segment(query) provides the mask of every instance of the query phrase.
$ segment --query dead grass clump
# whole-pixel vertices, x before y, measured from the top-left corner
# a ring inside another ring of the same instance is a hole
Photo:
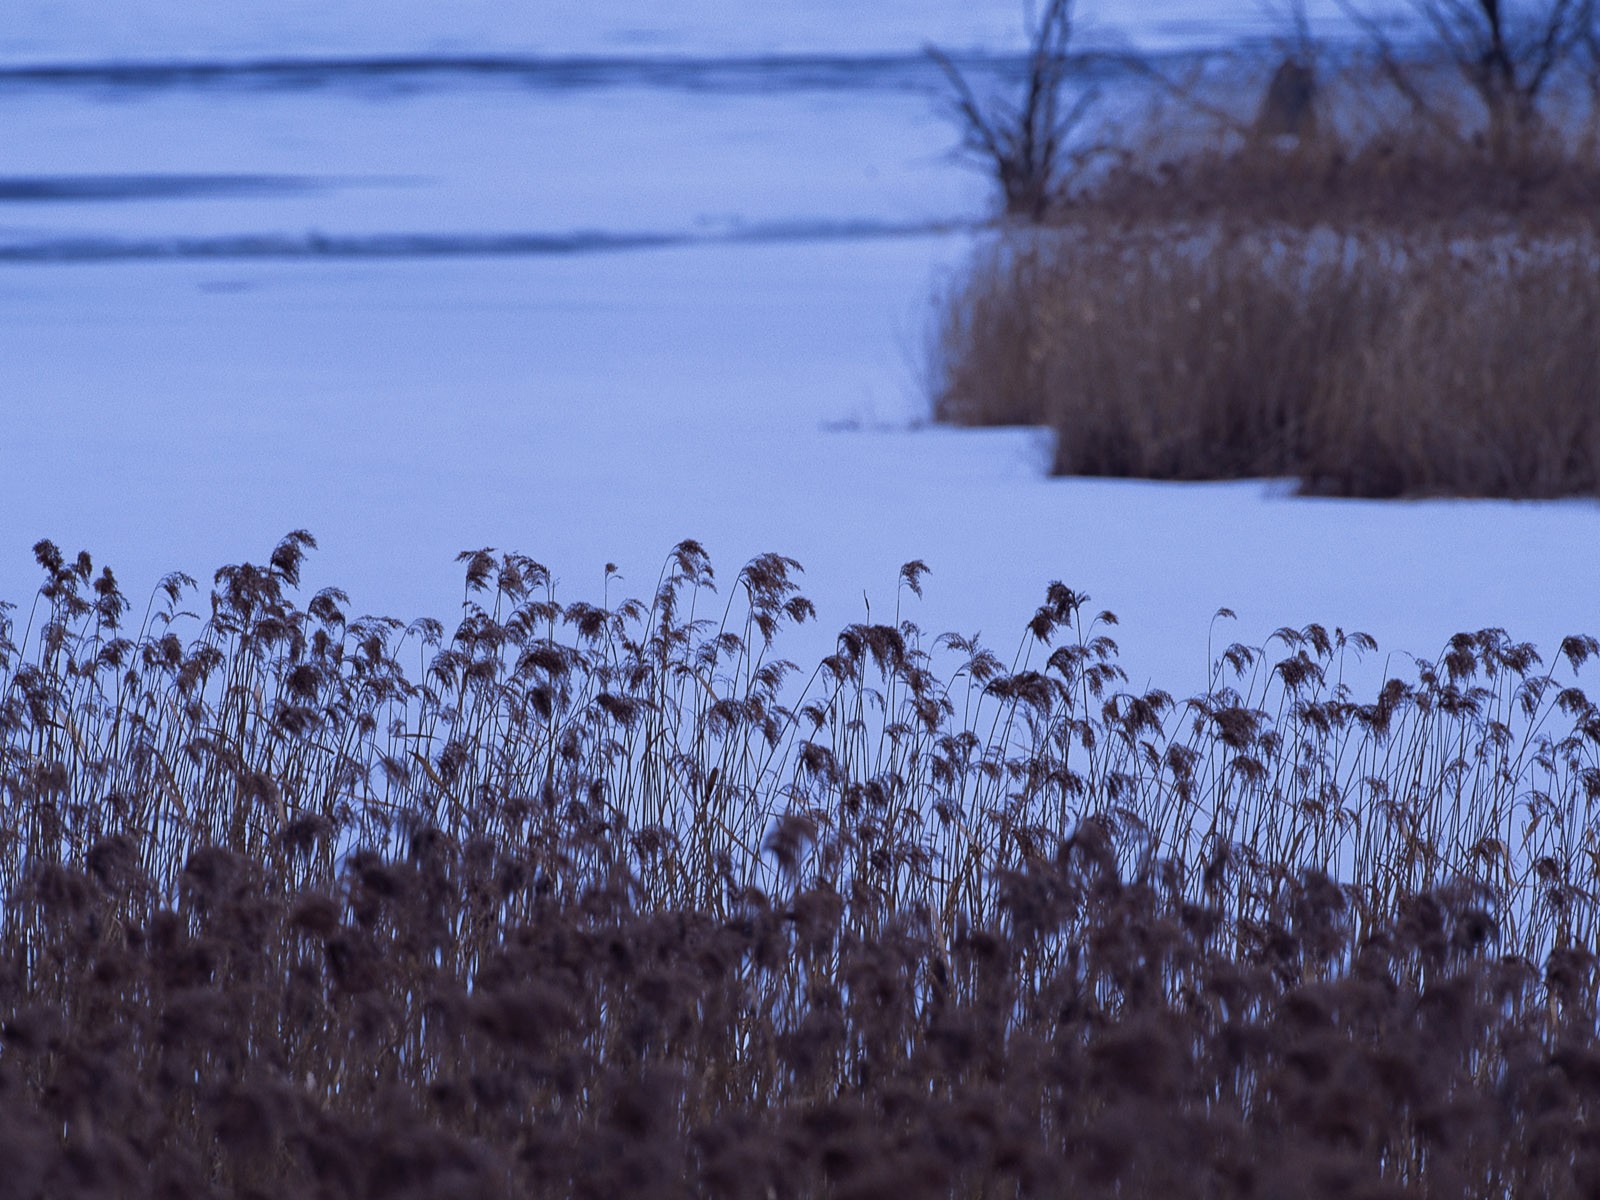
[[[1101,232],[1091,228],[1008,236],[977,262],[961,290],[947,300],[938,353],[943,375],[935,406],[937,419],[966,424],[1037,423],[1055,428],[1057,473],[1187,479],[1294,475],[1307,491],[1369,496],[1432,494],[1532,497],[1597,494],[1600,486],[1600,248],[1590,239],[1534,242],[1508,238],[1199,226]]]
[[[1147,131],[1148,146],[1123,152],[1090,183],[1062,194],[1051,211],[1051,224],[1065,226],[1219,222],[1233,226],[1362,227],[1409,231],[1446,227],[1460,232],[1592,230],[1600,195],[1600,160],[1586,135],[1534,134],[1496,153],[1470,132],[1409,121],[1351,135],[1323,130],[1298,137],[1194,132],[1189,146],[1166,146],[1173,134]]]
[[[742,1197],[1075,1195],[1588,1196],[1597,1181],[1600,713],[1577,684],[1595,639],[1567,638],[1555,666],[1496,629],[1456,636],[1438,659],[1360,699],[1339,682],[1342,657],[1371,650],[1370,639],[1312,626],[1225,651],[1201,695],[1124,692],[1106,615],[1055,583],[1010,664],[966,638],[924,639],[913,623],[851,625],[805,688],[786,687],[774,650],[785,625],[810,616],[788,559],[763,555],[739,573],[730,605],[698,545],[677,548],[650,603],[558,603],[547,572],[526,557],[472,552],[460,623],[348,621],[333,590],[296,603],[307,534],[293,534],[267,562],[218,571],[206,620],[179,612],[191,583],[174,576],[138,631],[112,575],[39,544],[46,583],[27,626],[0,619],[0,874],[0,1142],[10,1196]]]
[[[1534,498],[1600,494],[1600,245],[1588,242],[1440,247],[1400,272],[1400,293],[1383,313],[1386,321],[1360,351],[1330,363],[1330,400],[1317,421],[1300,475],[1309,489],[1356,495],[1449,494]]]

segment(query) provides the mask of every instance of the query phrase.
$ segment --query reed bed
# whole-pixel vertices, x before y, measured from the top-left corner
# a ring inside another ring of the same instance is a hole
[[[1446,63],[1310,53],[1279,63],[1305,73],[1304,113],[1275,113],[1270,86],[1254,121],[1240,110],[1261,84],[1246,67],[1206,85],[1167,80],[1149,115],[1081,136],[1076,170],[1062,173],[1036,222],[1003,221],[939,300],[929,356],[934,419],[960,425],[1044,425],[1056,433],[1054,473],[1190,480],[1289,476],[1307,493],[1383,498],[1430,495],[1547,499],[1600,493],[1600,107],[1569,68],[1516,126],[1485,124],[1481,100]],[[1450,6],[1458,20],[1478,6]]]
[[[1334,228],[1139,226],[1107,234],[1094,225],[1051,233],[1012,233],[980,255],[945,306],[938,351],[942,378],[934,415],[956,424],[1043,424],[1055,429],[1055,473],[1181,479],[1289,476],[1307,492],[1370,497],[1433,495],[1534,498],[1600,495],[1600,243],[1591,235],[1520,235]]]
[[[170,576],[136,624],[112,574],[40,542],[44,588],[0,625],[0,886],[0,1154],[14,1196],[812,1196],[931,1195],[1420,1196],[1589,1195],[1600,1180],[1596,976],[1600,713],[1578,685],[1595,639],[1568,637],[1551,663],[1498,629],[1465,634],[1371,696],[1353,696],[1342,673],[1372,640],[1319,626],[1281,630],[1266,647],[1228,646],[1195,696],[1127,691],[1106,614],[1054,583],[1007,658],[959,636],[926,637],[911,620],[850,625],[809,675],[777,656],[787,627],[813,617],[792,560],[766,554],[743,567],[724,595],[700,546],[677,546],[652,597],[601,604],[560,601],[546,569],[522,555],[470,552],[457,625],[350,617],[339,591],[297,592],[309,534],[293,533],[262,563],[223,567],[194,614],[195,581]],[[912,562],[900,574],[908,605],[927,569]]]

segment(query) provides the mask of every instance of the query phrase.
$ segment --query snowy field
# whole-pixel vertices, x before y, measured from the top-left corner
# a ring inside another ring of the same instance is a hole
[[[1061,579],[1123,618],[1118,637],[1133,678],[1185,693],[1203,685],[1208,637],[1260,641],[1276,626],[1314,621],[1372,632],[1386,650],[1434,653],[1452,631],[1498,624],[1551,650],[1566,632],[1600,631],[1600,509],[1592,504],[1302,501],[1274,482],[1203,486],[1046,479],[1040,434],[928,429],[924,372],[932,297],[968,255],[988,199],[984,180],[949,159],[953,136],[924,85],[903,76],[924,40],[989,51],[1015,48],[1013,3],[776,3],[745,14],[713,0],[654,9],[548,0],[489,4],[269,3],[246,20],[171,0],[135,0],[108,10],[87,0],[11,0],[0,30],[0,220],[0,596],[26,605],[38,581],[28,548],[40,536],[90,551],[140,597],[170,568],[202,576],[225,562],[264,557],[281,534],[303,525],[322,542],[307,582],[346,586],[358,611],[448,616],[461,596],[456,551],[490,545],[526,552],[554,569],[566,599],[599,598],[605,563],[620,565],[628,593],[647,593],[675,541],[701,539],[727,581],[752,554],[771,549],[799,558],[822,613],[818,632],[785,645],[791,657],[824,653],[840,623],[893,614],[899,564],[926,559],[928,596],[905,615],[1011,648],[1051,579]],[[389,75],[318,67],[302,79],[219,76],[118,81],[94,65],[381,55],[615,55],[621,65],[596,77],[430,70]],[[1264,31],[1259,8],[1175,3],[1083,6],[1087,28],[1105,45],[1218,45]],[[654,71],[671,56],[865,54],[892,59],[810,82],[779,64],[719,68],[715,87]],[[55,79],[15,72],[41,63],[95,68]],[[1211,614],[1226,604],[1241,620],[1212,634]]]

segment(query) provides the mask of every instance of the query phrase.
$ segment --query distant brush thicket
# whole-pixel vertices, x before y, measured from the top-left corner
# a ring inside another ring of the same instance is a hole
[[[1524,6],[1415,0],[1428,38],[1400,50],[1353,6],[1368,43],[1337,57],[1314,44],[1304,19],[1269,81],[1246,69],[1181,81],[1144,69],[1168,104],[1142,124],[1058,148],[1053,161],[1065,162],[1030,222],[1007,221],[942,298],[932,353],[935,419],[960,425],[1045,424],[1056,432],[1055,473],[1186,479],[1291,476],[1308,492],[1373,497],[1436,495],[1537,498],[1600,495],[1600,72],[1600,5],[1561,2]],[[1264,95],[1254,121],[1239,116]]]
[[[1312,626],[1226,649],[1194,698],[1126,691],[1105,614],[1053,583],[1009,662],[965,638],[928,639],[910,622],[850,625],[808,678],[774,655],[785,628],[812,616],[787,558],[756,558],[720,597],[701,548],[677,546],[652,597],[603,605],[558,602],[548,571],[524,556],[471,552],[459,624],[351,617],[338,590],[296,599],[308,534],[294,533],[262,564],[224,567],[192,616],[193,580],[171,576],[136,625],[112,574],[39,543],[46,581],[33,608],[0,626],[0,1159],[12,1197],[315,1196],[326,1197],[1591,1196],[1600,1182],[1595,940],[1600,931],[1600,715],[1574,674],[1600,643],[1574,635],[1551,666],[1497,629],[1457,636],[1438,659],[1356,697],[1340,673],[1371,639]],[[900,581],[918,595],[925,566],[910,563]]]

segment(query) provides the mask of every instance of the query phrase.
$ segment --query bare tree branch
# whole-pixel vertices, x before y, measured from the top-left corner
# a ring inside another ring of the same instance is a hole
[[[1040,18],[1027,20],[1029,47],[1022,97],[1016,105],[997,103],[985,107],[959,67],[947,53],[930,45],[925,50],[951,85],[951,106],[963,129],[963,146],[986,161],[1001,187],[1007,213],[1036,219],[1042,215],[1057,184],[1064,142],[1098,93],[1090,90],[1062,117],[1060,93],[1068,75],[1068,49],[1072,34],[1073,0],[1048,0]]]
[[[936,46],[928,45],[924,51],[942,70],[954,93],[953,105],[963,122],[963,141],[969,147],[998,160],[1004,155],[1000,144],[976,97],[959,68],[945,52]]]
[[[1479,97],[1488,115],[1492,133],[1498,139],[1506,136],[1511,128],[1537,122],[1540,98],[1557,69],[1572,62],[1591,30],[1596,0],[1544,0],[1522,21],[1514,24],[1502,0],[1409,0],[1410,8],[1428,25],[1439,47]],[[1387,65],[1396,61],[1386,41],[1374,37],[1377,24],[1358,12],[1352,0],[1340,0],[1341,6],[1373,39]]]
[[[1251,131],[1251,124],[1224,108],[1210,104],[1200,94],[1198,76],[1203,72],[1204,61],[1198,65],[1189,80],[1183,81],[1169,76],[1141,57],[1134,55],[1120,56],[1117,61],[1127,69],[1154,83],[1169,95],[1183,102],[1186,106],[1236,133],[1247,136]]]
[[[1358,28],[1376,53],[1379,70],[1394,89],[1410,106],[1415,114],[1448,139],[1459,142],[1461,138],[1458,128],[1423,94],[1412,72],[1402,61],[1392,41],[1379,22],[1357,6],[1354,0],[1337,0],[1340,9]]]

